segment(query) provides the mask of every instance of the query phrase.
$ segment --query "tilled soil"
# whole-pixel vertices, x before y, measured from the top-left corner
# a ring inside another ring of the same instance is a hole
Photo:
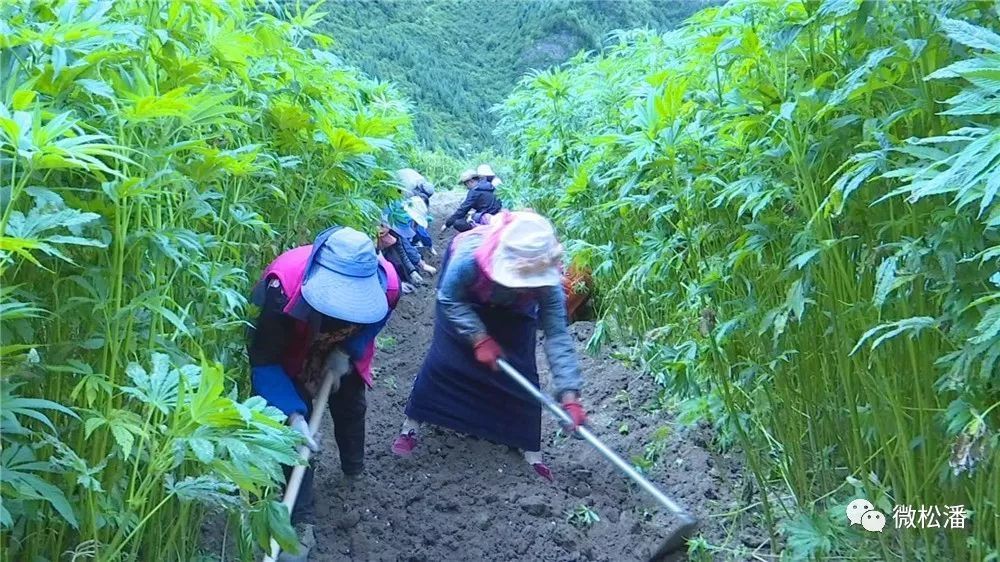
[[[584,442],[558,435],[558,426],[546,416],[543,426],[543,453],[557,480],[551,484],[538,477],[514,449],[426,425],[414,456],[404,460],[390,453],[390,445],[399,430],[409,390],[431,341],[434,318],[434,278],[413,294],[404,296],[382,336],[376,360],[375,387],[368,393],[366,477],[350,484],[342,480],[331,423],[327,420],[316,472],[316,547],[309,559],[314,562],[351,561],[472,561],[477,560],[616,561],[645,560],[668,531],[671,521],[643,492],[632,485]],[[705,428],[685,429],[664,412],[644,409],[657,393],[653,380],[610,356],[613,348],[594,358],[583,351],[593,325],[578,322],[570,328],[578,341],[586,380],[584,399],[594,431],[626,459],[643,455],[655,431],[668,434],[650,477],[664,492],[703,520],[702,532],[710,544],[730,543],[720,519],[705,516],[733,509],[742,477],[739,462],[727,455],[718,455],[705,448],[711,437]],[[601,520],[588,526],[570,523],[568,513],[582,506],[592,510]],[[435,196],[436,212],[446,207]],[[542,371],[543,389],[547,386],[548,372]],[[731,559],[717,551],[712,558]],[[548,365],[540,352],[539,366]]]

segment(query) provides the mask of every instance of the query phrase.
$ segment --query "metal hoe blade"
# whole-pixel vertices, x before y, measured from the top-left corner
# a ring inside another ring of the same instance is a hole
[[[687,539],[696,531],[698,523],[696,519],[680,506],[665,495],[653,484],[638,472],[634,467],[611,450],[585,426],[581,426],[575,431],[603,456],[627,476],[652,496],[663,506],[679,519],[680,525],[669,537],[662,542],[652,556],[651,560],[657,560],[685,546]],[[573,420],[552,398],[545,394],[504,360],[500,359],[498,363],[501,369],[531,395],[558,420],[564,425],[572,425]]]

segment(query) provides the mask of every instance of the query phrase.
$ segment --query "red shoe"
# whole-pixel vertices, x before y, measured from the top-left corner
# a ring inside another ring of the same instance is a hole
[[[393,453],[399,456],[406,457],[410,456],[418,443],[416,432],[412,430],[404,434],[399,434],[393,443],[391,449]]]
[[[532,466],[537,474],[551,483],[554,482],[554,478],[552,472],[546,464],[541,462],[532,464]]]

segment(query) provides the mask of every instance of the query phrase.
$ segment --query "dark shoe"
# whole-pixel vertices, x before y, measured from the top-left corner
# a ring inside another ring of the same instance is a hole
[[[355,464],[347,466],[342,465],[342,471],[346,479],[347,478],[358,478],[362,476],[364,472],[364,467],[363,463],[361,464]]]
[[[343,477],[338,484],[338,487],[348,490],[365,490],[371,481],[371,476],[364,472],[360,472],[356,473],[344,473]]]

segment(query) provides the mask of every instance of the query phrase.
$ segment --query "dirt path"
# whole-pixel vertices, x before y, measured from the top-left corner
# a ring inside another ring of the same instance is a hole
[[[342,481],[331,424],[327,418],[316,478],[318,544],[312,562],[369,561],[581,560],[618,561],[645,559],[663,534],[662,525],[668,521],[641,492],[635,490],[584,442],[557,437],[557,426],[546,418],[543,428],[543,452],[557,479],[553,485],[541,480],[512,449],[440,429],[424,427],[420,445],[411,459],[398,459],[388,449],[400,426],[410,386],[430,344],[434,318],[434,289],[428,285],[402,299],[380,341],[381,347],[376,358],[376,383],[369,395],[365,480],[349,485]],[[734,494],[741,481],[739,464],[726,456],[719,457],[705,449],[706,429],[684,430],[664,413],[650,413],[644,408],[656,394],[653,382],[606,353],[598,357],[584,356],[584,347],[593,326],[579,322],[570,328],[579,342],[586,385],[584,397],[595,432],[624,457],[642,456],[653,432],[664,426],[670,432],[651,477],[663,490],[701,516],[734,510]],[[702,529],[711,544],[739,542],[739,537],[727,537],[720,518],[707,519]],[[566,512],[585,505],[599,516],[601,521],[583,528],[569,524]],[[434,198],[435,212],[452,208],[446,193]],[[549,377],[542,371],[543,386]],[[541,356],[539,366],[548,365]]]

